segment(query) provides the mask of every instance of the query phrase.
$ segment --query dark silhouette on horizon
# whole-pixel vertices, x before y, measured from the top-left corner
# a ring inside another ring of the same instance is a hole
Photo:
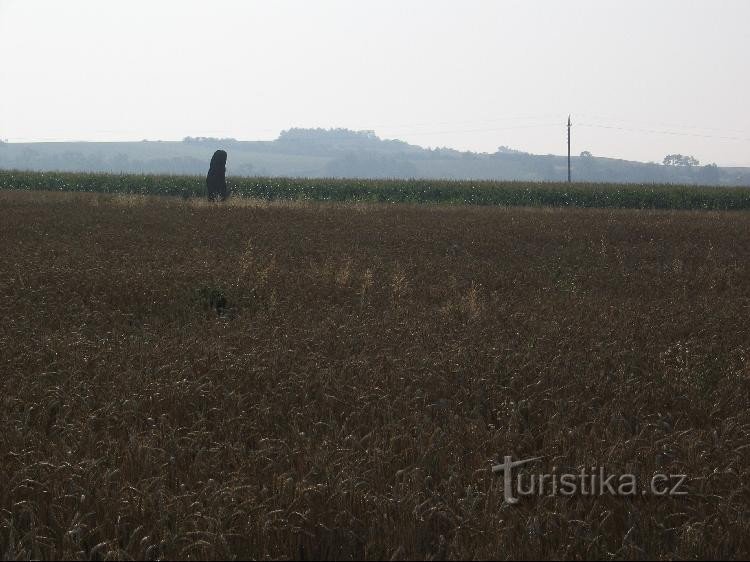
[[[226,170],[227,153],[223,150],[217,150],[212,156],[208,173],[206,179],[208,201],[225,201],[228,195],[225,176]]]

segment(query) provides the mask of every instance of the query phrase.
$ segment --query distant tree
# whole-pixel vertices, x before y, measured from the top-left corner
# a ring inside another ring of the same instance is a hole
[[[228,138],[206,137],[193,137],[187,136],[182,139],[182,142],[187,143],[205,143],[214,144],[218,143],[229,144],[238,142],[237,139],[229,137]]]
[[[700,162],[692,156],[684,156],[680,154],[671,154],[664,157],[663,164],[666,166],[698,166]]]
[[[589,151],[583,151],[580,153],[580,157],[583,158],[590,158],[592,157],[592,153]]]
[[[504,145],[499,147],[495,153],[496,154],[521,154],[526,155],[529,153],[519,150],[513,149],[507,146]]]
[[[373,130],[353,130],[342,128],[332,128],[328,129],[318,128],[311,129],[299,128],[291,128],[280,133],[277,140],[285,142],[294,141],[319,142],[338,142],[345,141],[352,142],[373,141],[381,141]]]

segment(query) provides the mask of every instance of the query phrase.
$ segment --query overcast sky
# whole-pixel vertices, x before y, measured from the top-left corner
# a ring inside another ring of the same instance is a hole
[[[222,136],[247,140],[275,138],[281,130],[293,127],[340,127],[375,130],[380,137],[401,139],[424,146],[442,146],[492,152],[502,145],[535,153],[565,154],[567,115],[573,114],[573,154],[587,149],[596,155],[660,162],[666,153],[692,154],[703,163],[750,166],[750,1],[624,0],[509,1],[363,0],[328,1],[52,0],[0,0],[0,138],[16,141],[59,140],[178,140],[185,136]]]

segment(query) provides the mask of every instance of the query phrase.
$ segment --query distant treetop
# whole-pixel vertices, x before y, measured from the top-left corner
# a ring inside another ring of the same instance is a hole
[[[193,137],[187,136],[182,139],[182,142],[189,143],[234,143],[239,142],[234,138],[227,138],[205,137]]]
[[[671,154],[666,156],[663,160],[663,164],[666,166],[698,166],[700,162],[692,156],[684,156],[680,154]]]
[[[529,154],[529,153],[519,150],[513,149],[507,146],[504,145],[497,148],[496,154]]]
[[[378,141],[380,140],[373,130],[359,130],[357,131],[344,128],[332,128],[328,129],[320,128],[292,128],[281,132],[278,138],[279,141],[337,141]]]

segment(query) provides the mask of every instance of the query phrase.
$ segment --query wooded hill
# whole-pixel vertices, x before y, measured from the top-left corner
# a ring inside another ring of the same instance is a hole
[[[5,169],[148,173],[205,174],[212,154],[220,147],[229,153],[227,174],[239,176],[337,177],[524,180],[531,181],[564,181],[567,176],[567,160],[565,156],[531,154],[502,147],[493,153],[478,153],[447,148],[427,149],[398,140],[383,140],[370,131],[353,131],[345,129],[291,129],[283,132],[274,141],[241,141],[229,138],[188,137],[178,141],[0,143],[0,167]],[[724,168],[713,165],[698,165],[686,158],[692,165],[646,163],[599,157],[583,153],[572,158],[573,181],[631,183],[663,183],[721,185],[750,185],[750,168]]]

